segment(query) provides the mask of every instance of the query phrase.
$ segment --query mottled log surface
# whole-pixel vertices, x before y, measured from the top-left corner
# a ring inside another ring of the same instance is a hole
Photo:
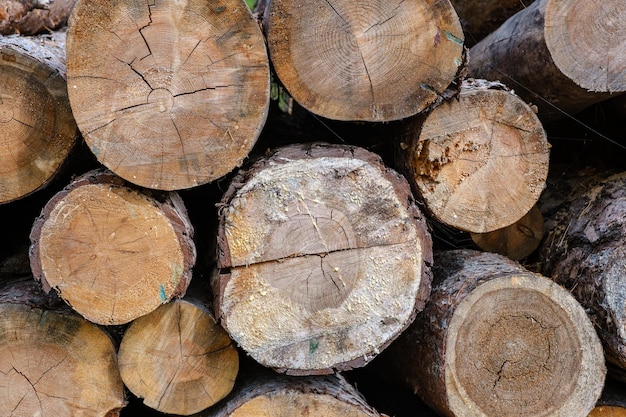
[[[621,0],[611,0],[600,2],[583,2],[572,0],[538,0],[513,16],[494,32],[470,49],[469,75],[492,80],[500,80],[514,89],[525,100],[538,105],[540,118],[547,120],[561,118],[568,114],[576,113],[593,104],[610,98],[612,93],[620,93],[626,91],[626,63],[625,56],[626,11]]]
[[[60,301],[43,293],[36,282],[30,279],[12,283],[0,289],[0,396],[0,414],[4,416],[38,416],[117,417],[125,404],[124,389],[117,365],[116,349],[110,337],[102,329],[73,313]]]
[[[480,80],[465,80],[462,85],[459,96],[444,102],[438,106],[423,119],[417,119],[407,128],[407,132],[400,145],[398,164],[404,165],[407,175],[427,209],[436,220],[461,230],[477,233],[485,233],[511,225],[526,215],[535,204],[544,188],[548,172],[549,146],[543,126],[531,108],[502,84]]]
[[[273,373],[262,372],[257,374],[247,375],[239,382],[237,387],[229,397],[218,405],[193,417],[241,417],[264,416],[270,417],[289,416],[360,417],[380,417],[384,416],[368,405],[362,395],[339,374],[324,376],[288,377]]]
[[[26,37],[12,36],[0,37],[0,129],[2,133],[2,146],[0,150],[0,204],[11,202],[24,197],[46,186],[56,175],[67,158],[78,137],[78,130],[72,115],[67,93],[65,58],[65,34],[60,32],[50,36]]]
[[[48,32],[59,28],[66,24],[71,11],[77,0],[3,0],[0,4],[0,34],[5,35],[16,33],[27,35],[31,35]]]
[[[263,35],[243,0],[228,0],[208,2],[202,0],[145,2],[131,1],[86,0],[77,2],[70,20],[67,45],[69,98],[79,129],[98,160],[118,175],[139,186],[167,190],[184,189],[207,183],[223,176],[241,164],[252,148],[266,120],[269,101],[269,65]]]
[[[95,170],[78,177],[49,201],[32,227],[31,236],[30,262],[34,277],[42,283],[45,290],[54,290],[75,310],[89,320],[99,324],[122,324],[148,313],[169,300],[184,294],[191,278],[191,271],[196,259],[192,228],[182,198],[175,192],[155,194],[131,186],[120,178],[104,170]]]
[[[409,324],[428,296],[430,284],[431,241],[424,221],[411,196],[408,184],[404,178],[382,165],[379,157],[358,147],[314,144],[286,147],[261,160],[235,177],[220,206],[218,273],[213,279],[216,313],[234,340],[255,359],[265,366],[293,374],[329,373],[334,369],[348,369],[364,365],[387,346]]]
[[[135,320],[125,332],[119,350],[119,362],[121,377],[127,387],[148,406],[161,412],[179,415],[188,415],[199,412],[213,405],[230,393],[235,382],[239,367],[238,352],[226,333],[216,322],[211,312],[198,301],[186,300],[174,300]]]
[[[546,220],[547,235],[540,249],[542,272],[572,292],[589,314],[603,342],[607,360],[626,370],[626,283],[623,278],[626,265],[626,250],[624,243],[626,236],[626,173],[610,174],[595,173],[591,170],[567,177],[552,179],[540,206]]]
[[[606,373],[601,344],[591,323],[580,304],[564,289],[545,277],[527,271],[515,262],[496,254],[465,250],[436,253],[432,294],[426,306],[406,332],[383,354],[391,363],[394,374],[443,416],[468,416],[533,416],[586,417],[600,396]]]
[[[300,0],[272,0],[264,13],[264,21],[272,63],[279,79],[296,101],[314,113],[334,120],[388,121],[401,119],[415,114],[427,107],[450,85],[463,61],[463,35],[457,15],[448,0],[404,1],[370,0],[366,1],[338,0],[319,2]]]

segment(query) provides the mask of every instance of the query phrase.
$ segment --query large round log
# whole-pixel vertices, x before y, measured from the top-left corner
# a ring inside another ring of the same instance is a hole
[[[500,28],[471,48],[468,70],[470,76],[502,81],[515,89],[520,96],[538,106],[540,118],[554,119],[578,112],[586,107],[610,97],[612,93],[626,92],[626,61],[624,51],[626,47],[626,12],[622,0],[607,0],[602,2],[567,0],[540,0],[534,2],[505,22]]]
[[[261,160],[235,177],[220,206],[218,274],[213,278],[216,314],[233,339],[258,362],[273,369],[293,374],[319,374],[362,366],[384,349],[409,324],[428,296],[430,284],[431,240],[424,221],[412,198],[406,180],[382,164],[379,157],[361,148],[335,145],[313,144],[286,147]]]
[[[407,175],[430,214],[438,221],[461,230],[477,233],[485,233],[509,226],[525,216],[535,204],[544,188],[548,170],[550,148],[542,124],[529,106],[500,83],[477,80],[465,80],[462,85],[459,96],[442,103],[425,116],[412,121],[401,144],[399,164],[404,165]]]
[[[111,2],[107,0],[81,0],[75,5],[69,25],[67,47],[69,98],[79,128],[95,156],[107,167],[121,177],[140,186],[168,190],[188,188],[207,183],[225,175],[241,164],[255,143],[265,122],[269,103],[269,65],[263,35],[243,0],[224,0],[209,2],[203,0],[146,2],[133,0]]]
[[[179,415],[190,415],[201,411],[213,405],[230,393],[235,382],[239,367],[238,352],[226,333],[216,322],[212,314],[201,302],[191,299],[171,301],[150,313],[135,320],[124,333],[119,351],[119,361],[120,373],[125,386],[148,406],[163,413]]]
[[[339,0],[316,2],[301,0],[272,0],[264,13],[264,21],[271,60],[278,77],[289,93],[299,104],[316,114],[335,120],[387,121],[402,119],[420,112],[435,101],[454,79],[463,60],[463,34],[457,15],[448,0],[402,0],[398,1],[376,0],[361,1]]]
[[[587,417],[602,392],[606,371],[601,344],[591,322],[580,305],[569,292],[547,278],[527,271],[516,263],[500,255],[466,250],[436,253],[433,270],[433,292],[426,306],[406,332],[385,352],[397,377],[442,415],[452,417],[558,416],[563,417]]]
[[[30,194],[44,187],[54,178],[67,158],[77,139],[78,131],[71,111],[67,93],[65,58],[65,34],[61,31],[53,36],[25,37],[12,36],[0,37],[0,128],[3,137],[0,152],[0,204],[10,202]]]
[[[54,290],[76,311],[91,321],[100,324],[123,324],[152,311],[164,303],[185,293],[196,257],[192,228],[182,198],[175,192],[155,194],[130,186],[120,178],[104,170],[95,170],[78,177],[49,201],[33,225],[31,232],[30,262],[34,277],[41,282],[46,291]]]
[[[547,235],[540,249],[542,273],[558,282],[570,291],[586,309],[602,340],[608,361],[626,370],[626,283],[623,278],[626,267],[626,220],[626,173],[610,175],[584,171],[569,178],[553,179],[542,200],[541,208],[546,219]]]
[[[117,417],[125,404],[124,389],[117,365],[116,349],[111,338],[103,330],[72,312],[61,302],[43,293],[35,281],[30,279],[13,283],[0,289],[0,390],[0,416],[38,416]]]

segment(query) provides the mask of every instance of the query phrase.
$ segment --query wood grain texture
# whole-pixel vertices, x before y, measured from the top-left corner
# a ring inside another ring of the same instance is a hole
[[[153,195],[127,184],[120,178],[104,170],[95,170],[77,178],[48,202],[35,222],[31,231],[30,261],[34,277],[39,280],[47,291],[54,290],[75,310],[89,320],[99,324],[123,324],[150,312],[171,299],[184,295],[191,278],[191,270],[197,257],[193,240],[193,228],[190,223],[182,199],[174,192]]]
[[[360,148],[336,145],[314,144],[282,148],[235,177],[220,206],[218,274],[213,278],[216,313],[234,340],[256,360],[268,367],[294,374],[330,373],[335,369],[348,369],[364,365],[381,351],[409,324],[428,296],[430,279],[431,241],[421,214],[414,204],[406,181],[396,173],[382,165],[379,157]]]
[[[263,35],[243,0],[227,0],[214,2],[162,0],[151,2],[129,0],[115,1],[78,1],[73,11],[68,32],[67,48],[69,97],[74,115],[85,140],[98,160],[118,175],[135,184],[150,188],[169,190],[189,188],[210,182],[227,174],[241,163],[253,146],[266,120],[269,102],[269,66]]]
[[[65,57],[65,33],[59,32],[53,36],[25,37],[12,36],[0,37],[0,128],[2,135],[0,154],[0,204],[11,202],[24,197],[46,186],[61,169],[77,139],[78,130],[71,111],[67,93]]]
[[[478,417],[531,416],[587,417],[600,395],[603,387],[606,371],[601,344],[591,322],[578,302],[564,289],[545,277],[526,271],[518,264],[500,255],[466,250],[436,253],[433,270],[434,275],[432,296],[424,309],[405,333],[385,352],[397,377],[443,416],[474,416]]]
[[[330,119],[345,120],[384,121],[397,120],[416,114],[435,101],[454,79],[463,59],[463,34],[456,14],[448,0],[440,1],[395,1],[373,0],[356,2],[348,0],[339,0],[312,2],[301,0],[272,0],[264,16],[264,25],[266,29],[271,60],[279,79],[296,101],[312,112]]]

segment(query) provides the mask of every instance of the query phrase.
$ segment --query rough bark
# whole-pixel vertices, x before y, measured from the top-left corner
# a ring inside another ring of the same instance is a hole
[[[507,227],[483,234],[471,233],[470,235],[475,244],[481,249],[485,251],[497,253],[514,260],[520,260],[525,258],[532,254],[540,245],[544,235],[544,224],[543,217],[537,206],[534,206],[525,216],[515,223]]]
[[[338,0],[319,2],[284,0],[271,0],[264,14],[264,22],[272,64],[281,82],[297,102],[314,113],[334,120],[386,121],[402,119],[420,112],[437,99],[453,80],[463,60],[463,35],[457,15],[448,0],[400,1],[373,0],[361,2]]]
[[[510,17],[525,7],[524,1],[516,0],[450,0],[453,6],[458,15],[465,34],[466,43],[469,47],[481,40],[494,31]]]
[[[524,216],[537,201],[544,187],[548,171],[549,155],[549,145],[542,125],[530,107],[501,84],[479,80],[468,80],[463,83],[458,99],[451,99],[438,106],[423,119],[418,118],[409,124],[406,135],[400,145],[399,164],[404,165],[407,175],[427,209],[436,220],[461,230],[477,233],[485,233],[511,225]]]
[[[387,346],[411,321],[428,296],[430,284],[431,240],[424,221],[412,198],[406,180],[382,164],[379,157],[360,148],[336,145],[315,144],[284,147],[235,177],[221,204],[218,244],[218,272],[213,278],[216,314],[233,339],[256,360],[266,366],[292,374],[316,374],[348,369],[364,365]]]
[[[220,417],[285,416],[366,417],[379,417],[384,416],[368,405],[360,393],[339,374],[323,376],[311,376],[295,378],[267,372],[263,372],[246,376],[228,398],[217,406],[193,417]]]
[[[606,372],[601,344],[584,310],[568,292],[547,278],[527,271],[514,262],[496,254],[463,250],[435,254],[433,290],[428,303],[407,331],[385,353],[391,361],[397,376],[443,416],[533,416],[586,417],[601,394]]]
[[[30,279],[12,283],[0,290],[0,397],[0,414],[4,416],[36,416],[117,417],[125,404],[123,384],[118,371],[115,347],[109,335],[95,325],[73,313],[60,301],[43,293],[36,282]]]
[[[19,33],[25,35],[33,35],[50,31],[57,29],[65,25],[76,0],[4,0],[0,5],[0,34],[5,35]]]
[[[114,172],[129,181],[144,187],[167,190],[188,188],[207,183],[225,175],[241,164],[253,146],[265,122],[269,101],[269,66],[263,35],[243,0],[222,0],[211,2],[200,0],[153,2],[93,0],[77,2],[69,24],[67,46],[69,97],[76,120],[85,140],[98,160]]]
[[[540,206],[546,220],[547,235],[540,249],[542,273],[550,277],[570,291],[586,309],[603,343],[607,360],[626,370],[626,283],[623,278],[626,265],[624,242],[626,235],[626,173],[611,175],[584,171],[569,178],[554,178],[542,199]]]
[[[29,38],[16,36],[0,37],[0,127],[3,139],[0,151],[0,204],[14,201],[46,186],[57,173],[67,158],[76,141],[78,131],[72,115],[67,94],[66,73],[64,48],[66,35],[60,31],[52,36],[42,36]]]
[[[119,350],[119,365],[122,379],[131,392],[143,400],[146,405],[161,412],[179,415],[190,415],[201,411],[213,405],[223,398],[232,390],[239,367],[238,353],[227,333],[217,324],[211,312],[200,302],[192,299],[171,301],[148,314],[135,320],[125,332]]]
[[[46,291],[53,289],[75,310],[90,321],[100,324],[122,324],[148,313],[169,300],[184,294],[191,278],[191,270],[195,262],[196,254],[192,239],[193,231],[182,200],[175,192],[154,194],[130,186],[120,178],[104,170],[95,170],[77,178],[50,200],[34,223],[31,234],[30,262],[34,277],[41,282]]]
[[[557,119],[577,112],[593,104],[608,98],[614,93],[626,92],[626,61],[624,51],[623,33],[626,29],[626,11],[621,0],[611,0],[600,2],[583,2],[572,0],[538,0],[513,16],[493,33],[471,48],[468,70],[470,76],[501,81],[513,88],[525,100],[537,105],[541,119]]]

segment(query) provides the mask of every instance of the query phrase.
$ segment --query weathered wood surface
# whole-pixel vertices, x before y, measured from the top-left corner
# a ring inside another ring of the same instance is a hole
[[[624,52],[626,45],[626,12],[622,0],[610,0],[599,2],[568,0],[540,0],[534,2],[508,20],[498,29],[470,49],[468,70],[470,76],[492,80],[500,80],[514,89],[525,100],[538,106],[540,118],[548,120],[565,117],[610,97],[612,93],[626,92],[626,56]]]
[[[548,170],[550,146],[541,122],[529,106],[500,83],[477,80],[465,80],[462,85],[459,96],[444,102],[423,118],[418,118],[409,124],[406,135],[401,140],[398,159],[427,209],[436,220],[461,230],[477,233],[485,233],[511,225],[526,215],[535,204],[544,188]]]
[[[252,148],[266,120],[269,101],[269,65],[263,35],[243,0],[228,0],[212,2],[192,0],[181,3],[174,0],[155,2],[86,0],[77,2],[70,21],[67,44],[69,97],[74,115],[85,140],[98,160],[118,175],[140,186],[166,190],[184,189],[207,183],[223,176],[241,164]]]
[[[225,331],[217,324],[211,312],[200,302],[192,299],[183,299],[169,302],[150,313],[134,320],[123,336],[119,351],[119,361],[120,373],[126,387],[138,397],[143,399],[144,404],[163,413],[179,415],[191,415],[212,406],[232,391],[239,368],[239,362],[237,350]]]
[[[623,278],[626,265],[626,252],[624,244],[626,237],[626,172],[610,175],[587,170],[571,176],[551,179],[540,206],[546,220],[547,235],[540,249],[542,274],[550,277],[570,291],[586,309],[603,343],[607,360],[626,370],[626,283]]]
[[[3,0],[0,4],[0,34],[5,35],[16,33],[26,35],[31,35],[48,32],[59,28],[66,24],[71,11],[76,1],[77,0]]]
[[[411,321],[428,296],[430,283],[431,241],[424,220],[413,200],[406,180],[395,172],[383,166],[379,157],[358,147],[314,144],[285,147],[261,160],[234,178],[220,205],[218,272],[213,278],[216,314],[233,339],[256,360],[266,366],[292,374],[327,373],[362,366],[384,349]]]
[[[106,170],[95,170],[75,179],[48,202],[33,225],[31,235],[30,262],[34,277],[41,282],[46,291],[55,290],[75,311],[96,324],[123,324],[152,311],[165,302],[184,294],[191,278],[191,270],[196,260],[193,232],[183,201],[176,192],[150,194],[129,184]]]
[[[401,119],[415,114],[432,104],[454,79],[463,60],[463,35],[457,15],[449,1],[417,0],[400,1],[372,0],[357,2],[346,0],[319,2],[284,0],[271,0],[265,10],[263,18],[272,65],[279,79],[296,101],[312,112],[330,119],[341,120],[386,121]]]
[[[356,417],[386,417],[368,405],[362,395],[339,374],[323,376],[289,377],[273,373],[262,372],[255,374],[247,375],[239,382],[237,387],[227,399],[216,406],[193,417],[218,417],[291,416]]]
[[[35,281],[29,279],[14,282],[0,289],[0,376],[0,414],[4,416],[36,416],[117,417],[125,404],[124,388],[117,365],[116,349],[110,337],[103,330],[72,312],[60,301],[43,293]]]
[[[24,197],[46,186],[56,175],[67,158],[78,137],[78,130],[71,111],[67,93],[65,57],[65,33],[59,32],[51,36],[26,37],[12,36],[0,37],[0,128],[3,140],[0,150],[0,204],[11,202]]]
[[[578,302],[564,289],[545,277],[526,271],[518,264],[500,255],[466,250],[436,253],[433,270],[433,292],[425,308],[410,327],[384,354],[391,363],[395,375],[442,415],[453,417],[468,416],[532,416],[587,417],[602,392],[606,371],[601,344],[591,322]]]

